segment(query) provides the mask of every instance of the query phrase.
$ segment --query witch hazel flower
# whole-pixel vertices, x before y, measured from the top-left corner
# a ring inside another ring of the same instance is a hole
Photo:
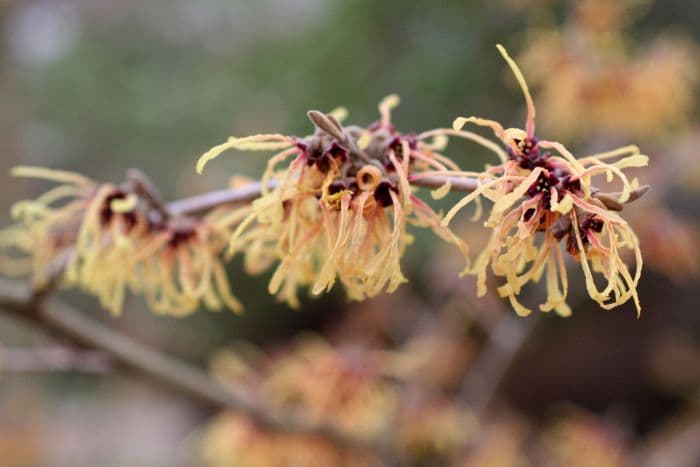
[[[376,295],[384,291],[391,292],[406,280],[401,269],[400,260],[413,238],[407,231],[408,224],[432,229],[439,237],[457,246],[466,257],[468,247],[447,228],[440,225],[440,216],[415,194],[410,182],[417,172],[457,170],[457,166],[439,152],[445,144],[445,135],[433,132],[417,135],[398,132],[391,121],[391,110],[400,103],[397,95],[390,95],[379,104],[380,119],[369,126],[341,125],[347,111],[341,108],[327,114],[316,111],[307,112],[316,132],[305,137],[265,134],[230,139],[206,153],[198,160],[197,169],[200,174],[206,163],[228,149],[244,151],[279,151],[269,159],[262,181],[262,196],[252,203],[251,213],[239,224],[230,241],[230,254],[243,253],[246,271],[256,274],[276,264],[268,291],[293,307],[299,307],[298,288],[309,287],[314,295],[330,290],[337,280],[341,283],[350,299],[359,300]],[[436,190],[436,196],[442,195],[450,187],[446,185]],[[291,158],[282,169],[277,168]]]
[[[219,309],[225,306],[234,311],[241,311],[241,305],[231,293],[223,264],[220,257],[227,244],[231,226],[241,219],[245,211],[223,212],[215,210],[203,218],[171,214],[142,174],[132,171],[126,182],[120,184],[98,183],[76,173],[37,167],[17,167],[11,171],[14,176],[48,180],[59,185],[35,199],[20,201],[13,206],[12,213],[19,223],[0,232],[1,265],[11,265],[14,273],[32,275],[35,288],[40,289],[55,280],[68,287],[77,287],[97,297],[102,305],[115,315],[120,315],[127,291],[144,296],[153,312],[180,316],[193,312],[203,304],[211,309]]]
[[[641,310],[637,290],[642,268],[642,258],[637,237],[626,221],[617,214],[625,205],[643,195],[649,186],[640,187],[637,179],[629,180],[623,169],[646,166],[649,158],[640,154],[637,146],[629,146],[578,159],[560,142],[537,139],[535,132],[535,107],[522,72],[501,45],[498,49],[512,70],[523,92],[527,105],[525,129],[505,128],[498,122],[477,117],[457,118],[453,125],[456,132],[468,124],[490,128],[505,148],[507,156],[497,165],[475,175],[479,181],[479,187],[456,204],[443,219],[442,225],[447,226],[457,213],[472,202],[485,198],[494,203],[485,224],[492,232],[486,248],[463,273],[476,275],[479,296],[485,294],[488,269],[505,281],[498,289],[499,296],[508,298],[517,314],[524,316],[532,311],[517,299],[526,284],[539,281],[545,275],[547,300],[538,307],[542,311],[554,311],[565,317],[572,313],[567,302],[568,284],[565,255],[569,255],[579,262],[584,274],[588,293],[602,308],[611,309],[632,299],[639,314]],[[601,192],[592,182],[604,175],[608,183],[616,182],[622,190],[614,193]],[[623,259],[627,250],[632,252],[634,267],[630,268]],[[464,175],[462,171],[451,175]]]

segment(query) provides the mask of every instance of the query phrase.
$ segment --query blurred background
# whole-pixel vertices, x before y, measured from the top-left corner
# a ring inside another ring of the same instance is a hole
[[[508,307],[494,296],[476,300],[474,280],[455,278],[463,265],[428,234],[419,236],[403,263],[411,282],[395,293],[360,303],[347,303],[341,292],[306,302],[299,312],[278,304],[266,293],[268,276],[246,277],[235,260],[231,267],[232,287],[247,305],[245,315],[200,312],[184,319],[152,316],[139,299],[131,298],[122,317],[111,320],[92,298],[65,291],[64,299],[137,340],[191,363],[212,367],[215,375],[259,371],[259,379],[274,379],[275,359],[291,358],[306,345],[343,349],[372,347],[407,355],[397,378],[435,389],[450,407],[485,398],[467,377],[474,371],[498,386],[496,401],[483,416],[465,405],[466,420],[432,432],[453,440],[459,455],[431,452],[451,445],[441,438],[428,452],[407,447],[405,465],[515,466],[520,465],[700,466],[700,263],[698,225],[700,190],[698,86],[700,3],[690,0],[516,0],[417,2],[358,0],[204,0],[198,1],[0,0],[0,174],[21,163],[78,171],[98,180],[119,181],[130,166],[145,170],[169,200],[221,188],[234,173],[258,177],[266,163],[264,154],[227,154],[202,176],[195,175],[194,162],[203,151],[233,135],[268,132],[303,135],[313,131],[304,112],[347,106],[351,121],[364,125],[376,120],[376,102],[392,91],[403,96],[393,120],[403,132],[450,126],[454,116],[476,114],[522,127],[524,101],[494,45],[502,42],[522,66],[538,105],[539,135],[563,142],[580,155],[633,143],[652,158],[650,168],[634,174],[654,188],[626,214],[642,242],[646,270],[639,289],[644,311],[638,320],[631,304],[607,313],[588,300],[580,277],[572,273],[571,319],[549,315],[518,320],[510,328],[497,327]],[[4,466],[228,466],[283,465],[262,457],[244,460],[234,448],[235,416],[224,419],[133,375],[125,375],[101,364],[100,355],[80,355],[83,367],[61,372],[52,364],[67,351],[28,328],[0,316],[0,464]],[[12,202],[44,191],[45,185],[0,175],[0,217],[7,226]],[[452,144],[446,151],[466,169],[477,169],[490,160],[485,152],[467,144]],[[494,328],[514,349],[493,356]],[[419,426],[440,417],[431,415],[406,421],[406,426]],[[479,238],[480,228],[464,224],[464,233]],[[408,391],[392,386],[396,398],[404,400]],[[264,352],[264,364],[246,356]],[[325,465],[352,465],[338,459]],[[411,433],[409,444],[425,435]],[[333,423],[338,412],[323,415]]]

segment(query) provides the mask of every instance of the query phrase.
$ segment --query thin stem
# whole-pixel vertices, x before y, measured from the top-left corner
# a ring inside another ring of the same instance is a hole
[[[477,179],[468,177],[443,177],[435,176],[431,177],[426,177],[410,181],[415,186],[427,188],[439,188],[445,185],[445,183],[449,181],[451,185],[451,191],[464,192],[471,192],[478,188],[479,182]]]
[[[238,188],[225,189],[209,192],[175,201],[168,204],[168,210],[172,215],[200,214],[220,206],[228,204],[246,203],[252,201],[260,196],[262,187],[262,183],[257,181]],[[268,186],[272,188],[276,186],[276,181],[271,181]]]
[[[461,398],[474,410],[477,415],[482,415],[493,401],[504,378],[516,357],[530,336],[539,318],[540,313],[532,315],[526,320],[515,316],[509,312],[505,312],[488,331],[488,344],[479,356],[473,368],[468,374],[460,391]]]
[[[182,199],[167,204],[168,211],[174,215],[187,215],[200,214],[223,205],[249,202],[260,196],[262,187],[262,182],[256,181],[241,187],[214,191]],[[466,177],[435,177],[421,178],[410,183],[415,186],[427,188],[438,188],[442,186],[449,180],[453,191],[468,192],[477,188],[479,182],[475,179]],[[277,185],[277,181],[269,181],[269,187],[273,188]]]

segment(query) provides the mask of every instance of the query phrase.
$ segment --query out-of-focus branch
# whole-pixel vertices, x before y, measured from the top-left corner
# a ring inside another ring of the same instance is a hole
[[[233,390],[220,384],[203,371],[138,343],[118,333],[56,299],[39,299],[24,283],[13,281],[0,281],[0,311],[18,318],[82,349],[98,351],[110,358],[113,367],[135,371],[152,380],[189,397],[208,409],[218,410],[226,408],[246,414],[263,427],[278,432],[317,436],[341,448],[359,450],[363,452],[374,452],[388,464],[387,448],[369,441],[350,437],[331,426],[312,423],[298,416],[285,413],[271,413],[242,392]]]
[[[87,373],[103,374],[108,372],[110,368],[110,358],[100,351],[83,351],[65,347],[55,346],[40,348],[12,348],[0,347],[0,373],[37,373],[73,371]]]
[[[516,356],[527,340],[535,326],[540,313],[536,313],[525,319],[516,316],[512,313],[505,312],[488,331],[488,342],[464,382],[460,396],[477,414],[481,414],[492,402],[502,381]]]
[[[696,401],[696,405],[684,413],[673,419],[650,436],[637,452],[632,464],[641,467],[696,467],[700,459],[700,417],[700,407]]]

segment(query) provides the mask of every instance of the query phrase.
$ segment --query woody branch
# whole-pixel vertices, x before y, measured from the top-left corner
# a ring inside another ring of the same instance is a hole
[[[301,417],[277,411],[273,414],[262,405],[254,402],[247,394],[221,385],[199,369],[140,344],[100,323],[89,318],[83,313],[58,300],[33,293],[30,287],[21,282],[2,280],[0,284],[0,312],[17,319],[41,330],[58,339],[81,349],[100,352],[109,359],[110,368],[135,372],[190,398],[206,409],[215,410],[226,408],[245,414],[261,426],[277,432],[298,434],[319,437],[341,448],[375,452],[381,458],[386,458],[386,448],[376,443],[351,437],[331,426],[309,422]]]

